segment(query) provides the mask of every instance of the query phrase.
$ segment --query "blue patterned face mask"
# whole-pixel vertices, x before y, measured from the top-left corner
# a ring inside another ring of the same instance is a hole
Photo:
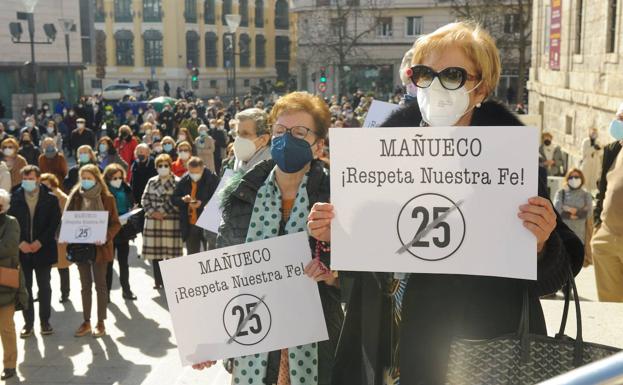
[[[616,140],[623,140],[623,121],[616,119],[611,122],[609,129],[610,135]]]
[[[306,140],[296,138],[288,132],[280,136],[273,137],[271,147],[271,152],[272,158],[280,169],[287,173],[295,173],[301,170],[309,163],[313,160],[313,155],[310,144]]]
[[[170,153],[173,149],[173,145],[169,143],[167,143],[163,145],[163,148],[166,153]]]

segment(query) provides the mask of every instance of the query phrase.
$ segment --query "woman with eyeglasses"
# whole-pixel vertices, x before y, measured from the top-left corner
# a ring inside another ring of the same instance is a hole
[[[149,179],[141,200],[145,215],[145,222],[143,232],[143,242],[142,257],[153,262],[154,278],[154,289],[164,288],[159,264],[160,260],[181,256],[183,244],[181,233],[178,208],[170,202],[176,187],[176,181],[171,169],[172,161],[170,155],[162,154],[155,159],[156,168],[158,175]]]
[[[517,331],[526,288],[529,294],[530,332],[546,335],[546,328],[539,297],[558,291],[566,281],[569,265],[576,273],[581,269],[584,251],[581,242],[558,218],[547,196],[546,172],[540,169],[539,195],[531,198],[517,209],[517,215],[507,220],[519,221],[535,236],[538,256],[538,281],[529,281],[492,277],[460,275],[425,274],[361,273],[342,274],[353,278],[344,324],[336,356],[334,384],[378,385],[388,378],[403,384],[445,384],[451,342],[456,339],[490,339]],[[447,126],[522,126],[521,122],[501,104],[487,99],[497,87],[501,70],[499,54],[492,37],[478,25],[460,22],[446,25],[431,33],[418,38],[413,47],[411,66],[406,69],[406,74],[416,87],[416,101],[405,106],[390,116],[383,126],[392,127]],[[330,242],[331,219],[340,214],[329,203],[318,203],[311,209],[308,227],[311,235],[321,241]],[[483,210],[496,210],[484,203]],[[483,245],[482,253],[487,253],[487,246]],[[491,229],[491,236],[495,237],[495,229]],[[379,254],[379,258],[392,258]]]
[[[217,247],[223,247],[306,231],[306,219],[310,209],[315,202],[323,202],[329,200],[329,174],[323,162],[317,159],[322,153],[330,122],[330,114],[326,105],[321,98],[302,92],[295,92],[278,99],[271,113],[272,130],[271,159],[261,162],[230,186],[223,203],[223,220],[217,237]],[[340,303],[340,293],[337,275],[328,269],[330,249],[326,244],[310,238],[310,246],[314,259],[305,267],[305,273],[318,284],[329,336],[327,341],[232,359],[228,367],[232,369],[233,384],[287,384],[296,385],[319,384],[331,384],[335,348],[343,315]],[[211,366],[215,362],[205,362],[194,365],[195,370]]]
[[[592,265],[592,258],[590,244],[593,227],[592,219],[593,207],[593,199],[591,194],[585,190],[585,177],[581,170],[573,168],[569,170],[564,178],[564,187],[557,192],[554,198],[554,206],[566,225],[582,240],[585,246],[585,255],[584,266]]]

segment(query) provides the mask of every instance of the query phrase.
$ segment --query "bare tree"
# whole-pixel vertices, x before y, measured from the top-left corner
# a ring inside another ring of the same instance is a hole
[[[391,0],[317,0],[314,10],[301,15],[298,46],[307,49],[311,56],[305,58],[306,62],[322,63],[336,66],[338,70],[339,86],[339,94],[347,95],[346,73],[349,66],[362,62],[367,55],[361,44],[374,33],[381,23],[384,12]]]
[[[518,74],[518,83],[516,93],[516,99],[518,103],[522,103],[524,98],[526,78],[526,71],[529,67],[528,51],[531,47],[532,19],[532,0],[452,0],[451,6],[454,13],[460,20],[472,20],[478,22],[491,32],[501,53],[503,65],[516,67]]]

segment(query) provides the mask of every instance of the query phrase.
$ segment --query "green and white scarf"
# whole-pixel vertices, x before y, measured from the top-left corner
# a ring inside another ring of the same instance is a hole
[[[246,242],[251,242],[270,238],[278,236],[282,215],[281,211],[282,203],[281,193],[275,179],[275,168],[258,191],[247,235]],[[318,383],[318,354],[317,343],[289,348],[288,353],[291,385],[313,385]],[[268,353],[251,355],[235,358],[232,375],[234,384],[263,384],[267,369]],[[285,228],[285,234],[291,234],[306,231],[307,217],[309,213],[309,199],[307,193],[307,187],[308,175],[306,174],[301,183]]]

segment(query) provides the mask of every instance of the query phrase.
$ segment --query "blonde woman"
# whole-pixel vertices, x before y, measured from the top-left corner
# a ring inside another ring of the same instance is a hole
[[[108,225],[105,243],[96,243],[96,259],[92,262],[77,263],[78,267],[82,289],[82,303],[84,320],[75,333],[75,337],[81,337],[91,333],[95,337],[103,337],[106,333],[104,322],[107,316],[108,293],[106,279],[108,262],[112,262],[114,254],[113,241],[121,226],[118,216],[115,201],[107,186],[97,165],[87,164],[80,169],[80,183],[75,186],[69,196],[65,211],[108,211]],[[92,330],[91,323],[92,289],[94,282],[97,295],[97,313],[98,321],[94,330]]]
[[[15,138],[9,137],[2,141],[1,146],[4,158],[4,161],[10,172],[11,176],[11,186],[12,188],[20,184],[22,180],[21,169],[28,164],[25,158],[18,154],[19,144]]]

